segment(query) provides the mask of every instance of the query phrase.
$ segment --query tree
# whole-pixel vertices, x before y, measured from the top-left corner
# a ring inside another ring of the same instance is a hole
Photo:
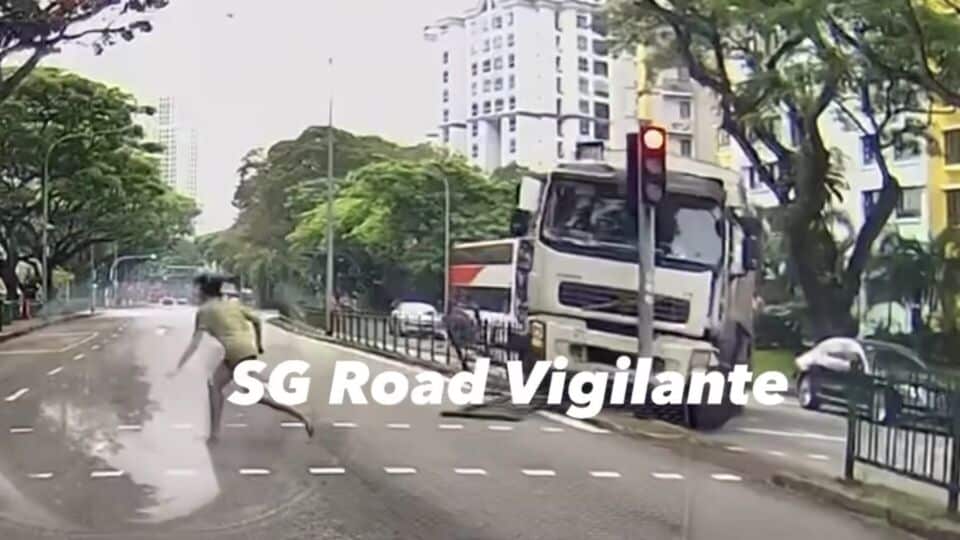
[[[858,328],[850,311],[873,247],[900,197],[899,182],[884,158],[883,149],[916,145],[927,133],[930,115],[939,112],[928,89],[875,64],[868,55],[845,39],[845,33],[857,34],[861,19],[846,0],[649,0],[621,0],[612,6],[614,34],[622,46],[644,45],[649,49],[651,70],[680,64],[688,68],[691,78],[716,95],[722,128],[738,144],[762,181],[773,192],[786,214],[784,231],[793,274],[806,299],[811,328],[817,338],[833,334],[854,334]],[[844,195],[842,155],[827,144],[823,127],[840,116],[872,143],[883,183],[878,202],[847,248],[834,234],[835,203]],[[905,0],[873,0],[868,7],[861,1],[863,11],[887,16]],[[912,47],[903,36],[898,43],[901,50]]]
[[[442,296],[444,229],[444,177],[449,182],[451,195],[451,242],[458,242],[501,237],[507,233],[516,182],[487,177],[456,156],[427,160],[387,160],[369,165],[355,171],[348,177],[336,200],[335,215],[338,239],[366,254],[365,260],[375,265],[376,272],[371,281],[383,284],[375,294],[381,302],[416,291],[424,300],[435,300]],[[290,237],[295,247],[306,248],[322,244],[326,229],[326,215],[324,206],[307,213]]]
[[[169,0],[0,0],[0,103],[6,100],[46,56],[55,53],[60,45],[86,38],[93,39],[92,46],[95,53],[99,54],[107,47],[116,43],[118,39],[129,41],[135,38],[136,33],[151,32],[152,24],[144,18],[149,12],[165,7]],[[8,62],[15,58],[25,57],[25,61],[16,66],[8,68]]]
[[[133,122],[133,115],[144,111],[131,96],[121,91],[61,70],[42,68],[30,75],[10,98],[0,104],[0,244],[6,257],[0,269],[9,294],[16,294],[16,266],[19,261],[37,261],[41,258],[42,216],[41,185],[45,158],[54,141],[63,140],[51,154],[49,192],[50,207],[49,264],[51,269],[67,264],[92,244],[116,241],[122,250],[160,249],[191,230],[191,220],[198,214],[194,202],[173,192],[161,179],[155,153],[160,147],[143,141],[142,129]],[[65,140],[64,135],[83,135]]]

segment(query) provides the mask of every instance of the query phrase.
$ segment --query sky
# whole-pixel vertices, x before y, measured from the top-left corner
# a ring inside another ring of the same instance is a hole
[[[124,88],[146,104],[165,96],[175,97],[177,110],[199,132],[199,196],[204,212],[197,224],[200,233],[229,227],[236,215],[231,205],[240,159],[248,150],[298,136],[308,125],[326,125],[329,99],[333,91],[335,126],[358,133],[376,134],[405,145],[423,141],[436,127],[434,96],[439,78],[431,44],[424,40],[423,27],[445,16],[459,14],[476,0],[171,0],[169,6],[152,17],[155,31],[109,49],[99,57],[83,44],[66,45],[60,55],[48,59],[45,64],[68,68],[90,78]],[[332,71],[327,63],[331,55],[335,59]]]

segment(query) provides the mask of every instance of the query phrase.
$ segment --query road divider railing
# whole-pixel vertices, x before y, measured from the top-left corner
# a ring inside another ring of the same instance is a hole
[[[870,374],[851,372],[842,376],[849,379],[845,385],[847,396],[847,424],[845,478],[853,481],[856,463],[861,463],[947,490],[947,511],[952,514],[957,514],[960,492],[960,385],[954,380],[926,372],[891,372]]]

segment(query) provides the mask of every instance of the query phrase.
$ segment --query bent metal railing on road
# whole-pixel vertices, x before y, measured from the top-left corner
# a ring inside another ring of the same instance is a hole
[[[347,344],[353,344],[379,351],[408,356],[419,360],[465,367],[480,355],[491,359],[491,365],[503,365],[506,361],[520,359],[520,353],[512,344],[512,338],[519,334],[519,328],[510,324],[500,324],[483,321],[473,325],[465,332],[450,332],[443,320],[438,317],[424,316],[392,317],[388,314],[350,311],[334,311],[331,320],[331,333],[334,338]]]
[[[845,478],[853,480],[855,464],[859,462],[915,480],[946,489],[948,493],[947,509],[951,513],[957,513],[960,490],[960,389],[955,382],[941,378],[929,373],[896,373],[874,374],[851,373],[846,385],[848,409],[845,470]]]

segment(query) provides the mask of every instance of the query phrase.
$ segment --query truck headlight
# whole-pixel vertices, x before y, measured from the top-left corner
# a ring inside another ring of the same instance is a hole
[[[540,321],[532,321],[530,324],[530,346],[532,354],[538,359],[542,359],[545,357],[546,337],[546,327],[544,323]]]

